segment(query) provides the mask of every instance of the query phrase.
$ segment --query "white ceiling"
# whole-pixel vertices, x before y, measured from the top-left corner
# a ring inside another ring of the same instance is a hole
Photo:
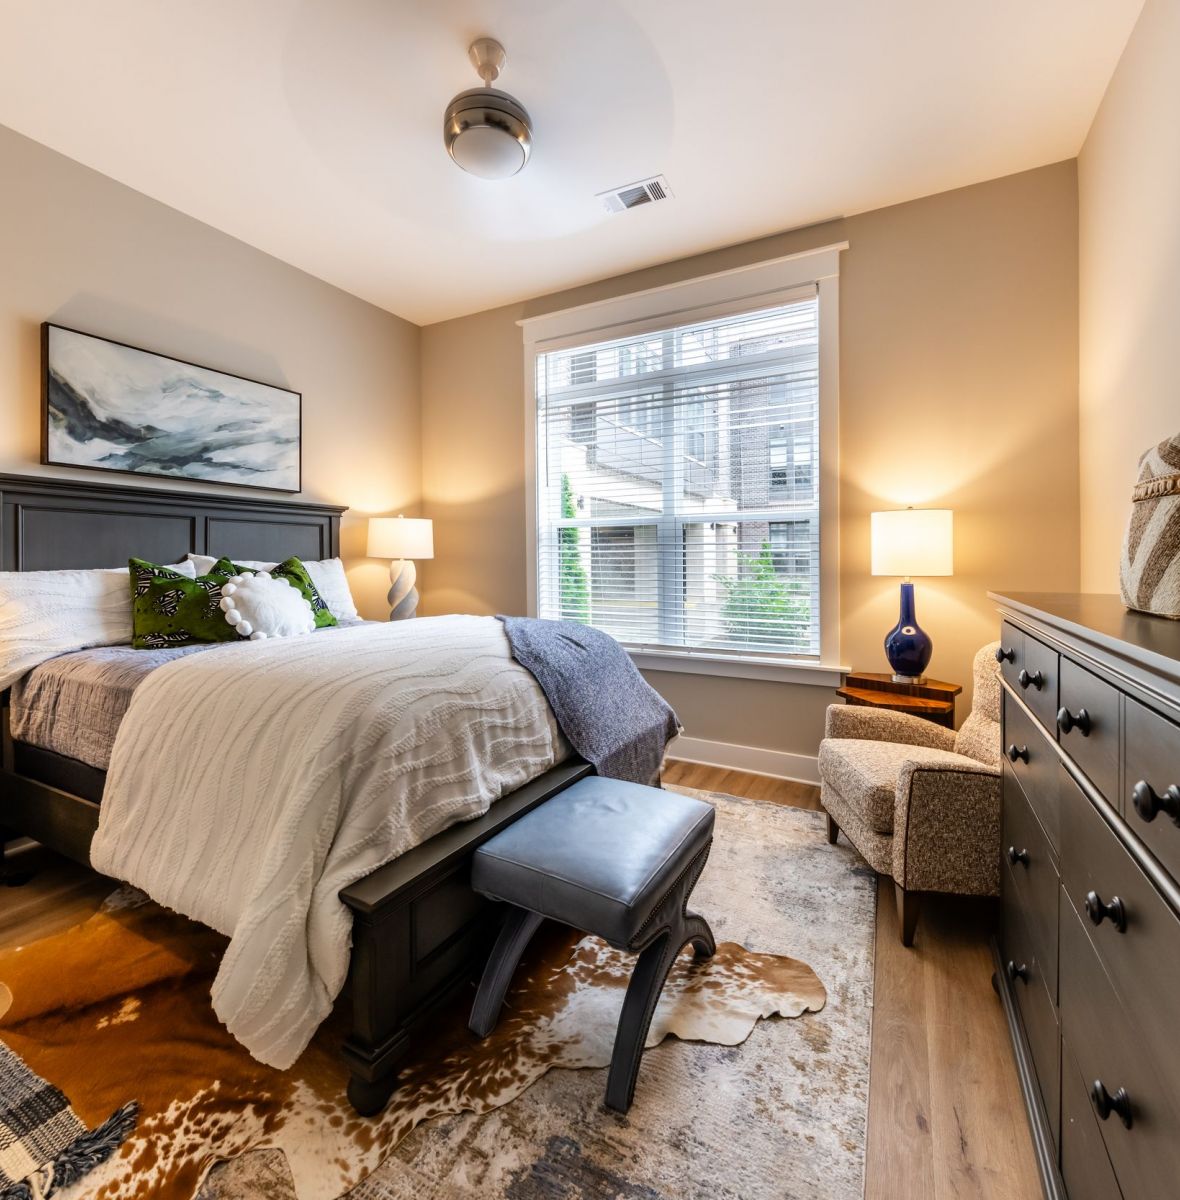
[[[1075,156],[1143,0],[564,0],[0,0],[0,123],[418,324],[428,323],[842,214],[851,214]],[[535,121],[535,154],[523,173],[508,182],[486,182],[464,175],[446,156],[441,139],[442,112],[453,93],[478,84],[464,51],[480,33],[498,37],[509,53],[501,85],[525,104]],[[615,216],[605,215],[593,194],[656,173],[666,174],[675,199]]]

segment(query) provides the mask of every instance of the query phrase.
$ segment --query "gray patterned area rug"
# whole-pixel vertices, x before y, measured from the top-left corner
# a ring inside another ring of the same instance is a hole
[[[349,1200],[774,1200],[854,1200],[862,1195],[870,1044],[876,887],[873,874],[849,847],[827,845],[821,814],[679,788],[712,800],[718,811],[713,854],[693,896],[692,908],[708,916],[718,940],[789,956],[811,966],[827,990],[827,1005],[796,1020],[760,1020],[739,1046],[668,1040],[645,1052],[634,1107],[624,1118],[602,1108],[605,1069],[551,1070],[514,1100],[490,1113],[439,1118],[417,1127],[367,1180],[349,1193]],[[281,1155],[259,1151],[214,1172],[202,1190],[202,1200],[291,1196],[290,1178]]]

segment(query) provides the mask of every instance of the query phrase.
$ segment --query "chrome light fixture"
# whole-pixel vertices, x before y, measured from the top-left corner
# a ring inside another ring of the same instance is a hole
[[[489,180],[506,179],[518,173],[528,161],[532,146],[532,123],[526,110],[514,97],[490,86],[497,80],[506,60],[505,50],[499,42],[487,37],[477,39],[469,48],[468,55],[486,86],[462,92],[449,103],[444,116],[444,143],[451,158],[468,173]]]

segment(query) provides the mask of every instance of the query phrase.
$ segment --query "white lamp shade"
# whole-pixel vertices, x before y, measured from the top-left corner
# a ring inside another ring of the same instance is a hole
[[[875,575],[896,576],[949,576],[953,574],[953,511],[944,509],[907,509],[871,513],[871,573]]]
[[[368,526],[368,538],[367,553],[369,557],[393,560],[405,559],[426,560],[433,558],[432,520],[399,516],[391,518],[370,518]]]

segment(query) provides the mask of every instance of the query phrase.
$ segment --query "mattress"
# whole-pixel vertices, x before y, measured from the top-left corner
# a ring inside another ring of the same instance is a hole
[[[53,658],[33,669],[12,687],[10,705],[12,739],[77,760],[104,772],[108,767],[115,736],[137,686],[158,666],[186,655],[217,650],[212,644],[155,650],[138,650],[128,646],[111,646],[73,652]]]
[[[216,652],[220,645],[199,645],[145,651],[122,644],[67,653],[40,664],[12,686],[10,704],[11,735],[14,740],[76,760],[104,772],[108,769],[115,737],[136,688],[156,668],[175,659],[198,653]],[[354,620],[340,622],[341,628],[362,623]],[[330,635],[331,626],[311,636]]]

